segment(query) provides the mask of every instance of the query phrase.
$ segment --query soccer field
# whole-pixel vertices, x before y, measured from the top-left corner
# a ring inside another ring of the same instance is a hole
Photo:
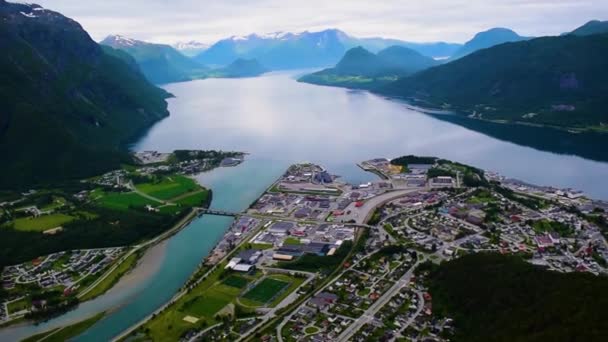
[[[284,281],[279,280],[270,278],[265,278],[253,288],[243,295],[243,299],[244,298],[259,302],[264,303],[268,302],[290,284]]]

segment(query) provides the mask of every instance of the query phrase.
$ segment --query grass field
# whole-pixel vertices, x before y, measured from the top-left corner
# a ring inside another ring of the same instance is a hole
[[[266,305],[269,307],[274,307],[277,305],[291,293],[297,289],[306,279],[305,278],[293,277],[283,274],[278,274],[270,276],[271,278],[286,282],[290,285],[279,294],[273,298],[271,302]]]
[[[9,303],[7,306],[8,312],[10,314],[21,311],[21,310],[28,309],[31,307],[31,303],[30,298],[26,297],[17,301]]]
[[[300,245],[301,243],[299,238],[292,237],[288,237],[284,240],[284,244],[291,245]]]
[[[143,197],[138,194],[134,192],[129,192],[125,193],[107,193],[102,195],[97,201],[100,205],[109,209],[122,210],[129,210],[130,207],[144,207],[147,205],[157,206],[159,203]]]
[[[13,225],[16,230],[25,231],[42,231],[60,226],[73,220],[74,217],[64,214],[57,213],[57,214],[42,215],[38,217],[34,217],[18,218],[13,221]]]
[[[203,191],[198,192],[186,197],[177,200],[174,202],[185,206],[199,206],[204,202],[206,201],[209,194],[207,190],[203,190]]]
[[[240,289],[231,286],[223,285],[215,285],[201,296],[190,302],[184,305],[183,310],[188,314],[197,317],[202,317],[213,318],[215,314],[231,302],[238,296]]]
[[[289,283],[284,281],[267,277],[246,293],[243,296],[243,298],[263,303],[267,302],[274,298],[279,292],[289,285]]]
[[[241,289],[245,287],[250,282],[246,279],[242,277],[234,275],[231,275],[223,281],[223,284],[229,286]]]
[[[142,183],[136,185],[137,189],[142,192],[149,195],[162,200],[168,200],[199,189],[200,188],[193,179],[179,175],[171,175],[173,176],[162,178],[159,182]]]

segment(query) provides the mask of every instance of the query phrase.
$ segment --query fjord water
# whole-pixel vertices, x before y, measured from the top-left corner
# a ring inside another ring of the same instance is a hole
[[[608,163],[561,153],[577,153],[586,157],[582,146],[590,145],[600,149],[607,147],[605,138],[590,141],[561,132],[536,128],[526,128],[524,138],[521,127],[501,125],[499,134],[492,124],[455,122],[450,116],[431,116],[410,108],[404,104],[364,92],[296,83],[293,73],[277,73],[250,79],[213,79],[172,84],[164,87],[176,96],[169,100],[171,116],[154,126],[133,148],[137,150],[214,149],[246,151],[250,153],[245,163],[235,168],[221,168],[199,176],[200,182],[213,189],[213,208],[235,211],[244,210],[291,162],[306,161],[321,163],[354,184],[375,178],[355,167],[355,162],[376,157],[394,157],[406,154],[431,155],[459,161],[533,183],[580,189],[593,197],[607,199],[608,193],[605,178],[608,173]],[[0,340],[15,340],[63,324],[83,319],[97,312],[113,309],[109,315],[75,340],[85,341],[106,341],[140,320],[171,299],[232,222],[228,218],[206,216],[195,221],[168,241],[162,259],[155,270],[127,288],[120,288],[79,306],[76,310],[39,326],[23,326],[0,330]],[[589,158],[604,160],[605,155],[600,152]]]

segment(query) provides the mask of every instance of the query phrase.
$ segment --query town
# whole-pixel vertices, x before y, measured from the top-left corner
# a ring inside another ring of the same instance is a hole
[[[136,265],[138,259],[145,249],[187,225],[211,200],[210,191],[198,185],[192,175],[219,167],[233,167],[243,162],[244,154],[239,152],[177,150],[171,153],[148,151],[135,153],[131,164],[95,177],[78,181],[64,188],[60,187],[34,189],[21,193],[4,193],[0,205],[0,229],[11,238],[17,237],[28,241],[14,244],[3,249],[1,280],[0,323],[8,325],[26,318],[43,320],[80,302],[89,300],[105,292],[123,275]],[[137,228],[151,226],[147,233]]]
[[[237,215],[235,222],[189,283],[186,291],[144,324],[141,329],[132,329],[125,337],[140,339],[167,337],[167,323],[172,328],[171,335],[186,341],[247,341],[257,335],[261,341],[447,341],[459,323],[433,311],[433,300],[425,281],[428,266],[475,253],[494,253],[518,255],[529,263],[560,272],[586,272],[598,275],[607,275],[608,247],[605,236],[605,202],[589,200],[577,192],[546,187],[534,187],[462,164],[430,157],[407,156],[391,160],[378,158],[362,162],[359,166],[378,175],[379,180],[363,184],[348,184],[321,166],[307,163],[293,165],[244,212]]]

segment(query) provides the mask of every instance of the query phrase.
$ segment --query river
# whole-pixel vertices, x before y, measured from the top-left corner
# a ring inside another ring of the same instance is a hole
[[[216,149],[250,152],[246,162],[237,167],[216,169],[198,176],[200,183],[213,189],[214,195],[212,208],[239,211],[245,209],[291,162],[306,161],[321,163],[354,184],[376,178],[356,167],[355,162],[376,157],[394,157],[406,154],[431,155],[458,161],[533,183],[580,189],[595,198],[608,199],[608,188],[605,184],[608,168],[604,137],[591,137],[538,128],[488,124],[458,119],[448,115],[432,116],[400,103],[365,92],[296,83],[294,73],[273,73],[262,77],[243,79],[213,79],[171,84],[164,87],[177,97],[169,99],[171,116],[157,124],[134,146],[133,150]],[[230,225],[231,218],[206,216],[197,220],[168,240],[156,258],[156,265],[150,266],[135,279],[124,279],[114,289],[66,314],[41,325],[23,325],[0,330],[0,340],[12,341],[90,316],[97,312],[112,309],[111,313],[75,340],[82,341],[106,341],[140,320],[170,299],[184,283]],[[598,150],[589,152],[594,145]]]

